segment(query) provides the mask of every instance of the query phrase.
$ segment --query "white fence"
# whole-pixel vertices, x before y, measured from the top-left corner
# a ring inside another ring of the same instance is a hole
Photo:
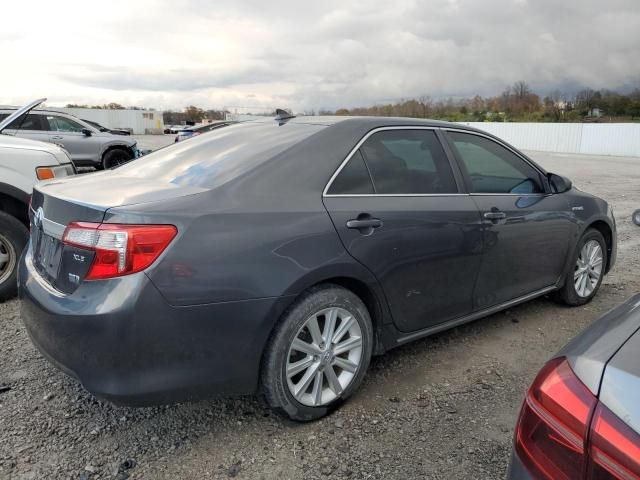
[[[565,123],[511,123],[489,122],[465,122],[464,124],[483,130],[499,137],[518,148],[525,150],[531,150],[570,153],[621,156],[640,156],[640,124],[619,123],[601,124]]]

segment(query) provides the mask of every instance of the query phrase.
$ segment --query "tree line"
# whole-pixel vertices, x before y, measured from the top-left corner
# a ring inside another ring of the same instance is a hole
[[[428,96],[401,100],[395,103],[379,104],[367,107],[341,108],[335,111],[323,110],[317,112],[322,115],[349,115],[392,116],[439,119],[453,121],[566,122],[597,121],[612,121],[623,122],[640,121],[640,89],[637,88],[627,95],[611,90],[595,90],[588,88],[581,90],[573,95],[568,95],[556,90],[543,97],[533,92],[529,85],[522,80],[508,87],[500,95],[491,97],[476,96],[459,99],[452,98],[435,100]]]

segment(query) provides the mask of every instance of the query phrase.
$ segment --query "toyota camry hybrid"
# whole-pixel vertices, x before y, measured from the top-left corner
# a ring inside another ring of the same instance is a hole
[[[570,306],[591,301],[616,258],[616,231],[613,213],[605,201],[574,188],[568,179],[545,171],[520,152],[492,135],[453,123],[394,118],[294,117],[281,112],[279,117],[236,124],[172,145],[119,168],[35,186],[31,206],[31,242],[20,264],[19,279],[23,318],[33,342],[52,363],[79,380],[91,393],[119,404],[144,405],[194,399],[210,394],[262,394],[271,407],[297,421],[319,418],[348,398],[360,386],[372,355],[546,294]]]

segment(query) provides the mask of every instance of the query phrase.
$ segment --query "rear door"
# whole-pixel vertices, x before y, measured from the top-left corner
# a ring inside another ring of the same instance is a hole
[[[466,180],[468,189],[482,214],[484,238],[484,252],[474,296],[476,309],[483,309],[554,285],[562,274],[574,228],[568,204],[562,195],[554,195],[549,192],[542,172],[514,151],[486,136],[468,131],[447,130],[446,134]]]
[[[99,160],[102,142],[101,137],[94,135],[86,135],[81,131],[86,127],[79,123],[69,118],[59,115],[51,114],[47,114],[46,118],[49,126],[49,137],[51,142],[60,145],[68,151],[74,161],[87,162],[89,161],[94,162]]]
[[[324,202],[343,243],[351,255],[371,270],[381,283],[397,327],[404,332],[416,331],[469,313],[472,309],[472,294],[481,258],[482,240],[479,214],[474,202],[461,188],[461,179],[448,160],[435,129],[387,127],[370,132],[356,147],[325,189]]]
[[[43,116],[35,113],[29,113],[29,114],[21,116],[8,125],[4,131],[4,133],[39,141],[49,142],[48,126]]]

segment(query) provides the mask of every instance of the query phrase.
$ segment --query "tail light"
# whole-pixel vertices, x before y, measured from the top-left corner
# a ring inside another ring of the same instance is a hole
[[[63,243],[95,252],[95,257],[85,279],[90,280],[102,279],[131,274],[143,270],[151,265],[167,247],[177,233],[176,227],[172,225],[139,225],[117,224],[103,224],[80,222],[68,224],[63,236]]]
[[[588,478],[592,480],[617,479],[640,479],[638,465],[640,461],[640,437],[606,408],[576,376],[565,358],[557,358],[550,361],[539,373],[527,394],[520,413],[515,435],[515,447],[517,454],[533,478],[549,480],[564,479],[568,480]]]
[[[595,480],[615,479],[634,480],[640,479],[640,436],[619,418],[600,403],[596,408],[591,426],[590,441],[590,454],[591,460],[590,479]]]

